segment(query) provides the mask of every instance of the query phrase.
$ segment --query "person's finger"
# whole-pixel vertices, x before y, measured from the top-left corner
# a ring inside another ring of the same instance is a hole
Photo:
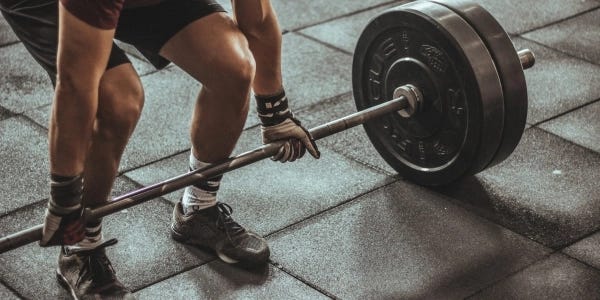
[[[271,159],[271,160],[276,161],[281,161],[279,160],[283,157],[285,150],[285,145],[282,145],[279,149],[279,150]]]
[[[316,143],[307,135],[302,138],[302,143],[303,143],[307,150],[313,157],[317,159],[320,157],[320,153],[316,144]]]
[[[294,138],[295,139],[290,139],[290,142],[292,146],[292,150],[293,150],[289,160],[287,161],[292,162],[299,158],[299,156],[301,152],[302,144],[299,140]]]

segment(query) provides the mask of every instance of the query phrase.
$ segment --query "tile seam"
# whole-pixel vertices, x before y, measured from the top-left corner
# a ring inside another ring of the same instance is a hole
[[[373,9],[380,7],[386,6],[396,2],[401,3],[403,1],[394,0],[392,1],[388,1],[381,3],[365,8],[360,9],[329,18],[317,21],[313,23],[302,25],[285,30],[291,32],[295,32],[303,30],[311,27],[316,26],[336,20],[351,16],[357,14]]]
[[[556,48],[551,45],[548,45],[541,41],[536,40],[532,38],[526,37],[522,35],[518,35],[514,37],[516,37],[527,41],[542,46],[555,52],[557,52],[570,58],[585,62],[591,64],[595,66],[600,66],[598,63],[591,61],[587,59],[573,54],[560,49]]]
[[[11,293],[21,299],[27,299],[26,297],[17,291],[17,290],[7,283],[1,278],[0,279],[0,284],[7,288]]]
[[[344,206],[351,205],[360,201],[360,198],[364,196],[377,191],[398,182],[400,180],[391,178],[393,179],[389,182],[385,183],[368,191],[360,193],[334,205],[326,208],[314,213],[307,216],[302,219],[272,231],[264,235],[265,238],[272,238],[284,233],[284,232],[294,228],[301,225],[306,222],[326,215],[340,209]]]
[[[548,118],[538,122],[531,124],[530,125],[534,127],[537,127],[544,124],[559,118],[573,112],[586,107],[594,104],[598,102],[600,102],[600,97],[599,99],[593,100],[589,102],[581,104],[577,106],[560,113]]]
[[[279,263],[274,261],[270,260],[270,264],[275,268],[288,275],[307,286],[312,289],[327,297],[331,299],[340,299],[337,297],[332,293],[314,283],[313,283],[299,275],[284,267]]]
[[[600,9],[600,4],[595,6],[569,16],[556,20],[552,21],[548,23],[531,28],[523,31],[519,31],[514,34],[518,35],[522,35],[525,34],[541,29],[555,25],[560,23],[566,21],[576,18],[582,15],[593,11],[597,9]]]
[[[537,126],[533,128],[535,128],[549,134],[566,142],[567,143],[583,149],[592,153],[593,154],[597,155],[595,156],[600,156],[600,153],[594,150],[587,147],[588,146],[580,145],[579,143],[570,140],[557,134],[540,127],[537,127]]]
[[[487,289],[492,287],[502,282],[515,275],[520,273],[533,266],[543,261],[548,259],[553,255],[559,251],[554,251],[552,252],[547,254],[543,256],[529,264],[527,264],[520,268],[508,274],[503,277],[496,280],[484,286],[478,290],[471,294],[465,297],[464,299],[468,299],[472,298],[478,294],[479,294]]]

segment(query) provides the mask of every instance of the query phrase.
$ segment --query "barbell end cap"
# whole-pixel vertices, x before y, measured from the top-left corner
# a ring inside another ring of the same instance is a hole
[[[523,49],[517,52],[523,70],[528,69],[534,66],[536,61],[534,53],[529,49]]]
[[[406,84],[395,89],[393,95],[393,99],[399,98],[403,96],[407,98],[409,107],[398,111],[399,115],[404,118],[409,118],[413,116],[417,112],[421,111],[423,100],[423,96],[419,88],[411,84]]]

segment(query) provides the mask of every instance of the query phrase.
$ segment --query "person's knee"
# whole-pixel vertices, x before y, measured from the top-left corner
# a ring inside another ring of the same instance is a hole
[[[144,93],[142,85],[137,76],[117,81],[105,81],[101,82],[99,96],[100,96],[97,117],[96,131],[102,139],[109,140],[127,140],[133,131],[141,114],[144,102]]]
[[[251,86],[255,74],[256,68],[254,59],[249,49],[247,48],[232,56],[228,61],[223,64],[222,69],[223,78],[226,82],[226,86],[233,87],[237,87],[241,90],[249,90]]]

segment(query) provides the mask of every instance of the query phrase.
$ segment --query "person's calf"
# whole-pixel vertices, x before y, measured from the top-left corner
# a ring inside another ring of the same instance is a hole
[[[84,191],[84,205],[93,207],[105,203],[109,196],[124,149],[136,125],[142,111],[144,100],[144,95],[141,83],[131,64],[123,64],[108,70],[103,77],[100,86],[98,111],[91,143],[84,170],[84,174],[87,184]]]

